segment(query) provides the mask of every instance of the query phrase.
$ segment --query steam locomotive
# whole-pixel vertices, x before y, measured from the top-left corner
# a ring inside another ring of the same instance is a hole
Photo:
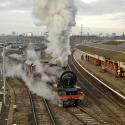
[[[59,102],[60,105],[64,107],[73,106],[78,106],[81,100],[83,99],[84,95],[82,89],[76,85],[77,81],[77,78],[74,72],[70,71],[56,65],[48,63],[49,62],[42,62],[44,67],[46,67],[44,73],[48,76],[50,77],[53,76],[56,78],[56,81],[52,81],[56,84],[56,90],[58,94]],[[36,78],[40,78],[42,77],[41,74],[37,73],[35,69],[35,65],[30,61],[25,60],[20,57],[20,58],[16,55],[17,56],[13,55],[10,55],[9,58],[10,59],[17,62],[18,63],[22,63],[22,67],[24,71],[25,71],[28,76],[32,76],[36,81]]]
[[[57,89],[58,95],[60,101],[60,105],[64,107],[72,106],[76,106],[75,107],[79,105],[80,101],[83,99],[84,95],[82,89],[76,85],[77,81],[77,78],[74,72],[67,70],[61,67],[55,66],[50,66],[52,67],[47,67],[49,68],[45,71],[50,75],[52,75],[56,76]]]

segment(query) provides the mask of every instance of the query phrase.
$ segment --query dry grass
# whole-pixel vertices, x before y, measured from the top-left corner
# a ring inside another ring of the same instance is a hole
[[[125,43],[125,41],[106,41],[108,42],[104,42],[103,44],[110,45],[119,45]]]
[[[84,51],[99,55],[109,59],[112,59],[116,61],[121,61],[125,62],[125,53],[118,52],[107,50],[97,48],[91,47],[80,45],[79,45],[76,47],[82,51]]]

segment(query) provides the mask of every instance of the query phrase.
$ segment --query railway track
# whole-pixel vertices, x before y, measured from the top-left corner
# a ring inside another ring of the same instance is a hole
[[[104,125],[103,122],[98,120],[98,119],[88,112],[86,112],[83,108],[79,106],[80,107],[75,108],[72,108],[68,109],[68,112],[81,122],[84,124],[82,125]]]
[[[13,93],[11,101],[12,100],[13,100],[12,103],[17,105],[17,110],[19,110],[15,113],[13,113],[17,115],[21,114],[20,115],[22,114],[22,116],[20,116],[20,118],[14,115],[13,118],[13,123],[16,123],[29,125],[27,124],[32,125],[56,125],[56,121],[55,121],[48,104],[47,100],[43,99],[40,97],[34,94],[32,94],[24,84],[25,83],[21,83],[21,81],[16,79],[10,79],[8,80],[9,84],[8,83],[10,90],[11,88],[11,91],[12,95]],[[27,113],[21,112],[24,110],[20,111],[18,111],[25,108],[27,112]],[[22,119],[24,120],[20,120],[17,122],[17,119]],[[25,102],[23,101],[24,99],[28,101]],[[24,118],[24,114],[25,116],[25,121]],[[24,95],[26,96],[23,96]]]
[[[12,108],[15,104],[16,107],[12,109],[13,113],[14,114],[10,114],[13,115],[9,117],[12,117],[12,123],[15,124],[31,125],[34,125],[34,120],[32,114],[31,107],[32,109],[29,97],[28,89],[27,88],[20,80],[16,79],[8,78],[7,81],[9,88],[9,92],[10,90],[12,94],[11,95],[11,106]]]
[[[42,99],[42,98],[34,94],[31,94],[30,92],[30,98],[32,106],[32,110],[34,118],[35,124],[36,125],[56,125],[56,122],[54,118],[50,108],[49,107],[48,103],[46,99]]]
[[[86,77],[88,76],[84,77],[84,79],[86,79],[91,86],[98,92],[96,95],[102,96],[100,100],[100,102],[101,102],[105,105],[103,106],[108,108],[108,111],[113,112],[111,113],[115,115],[113,116],[116,116],[118,120],[121,124],[125,124],[125,105],[123,101],[122,102],[122,103],[117,100],[111,91],[109,91],[105,88],[104,90],[104,87],[100,85],[99,87],[98,83],[97,85],[95,80],[93,83],[91,83],[93,82]]]
[[[12,110],[12,105],[16,103],[16,97],[15,92],[13,88],[10,84],[9,85],[7,81],[8,81],[7,79],[6,84],[6,88],[10,90],[9,91],[8,94],[9,92],[9,97],[11,97],[7,100],[6,98],[6,101],[9,101],[10,105],[8,114],[8,118],[7,125],[9,125],[13,124],[14,118],[13,120],[14,110],[12,113],[13,108]],[[11,102],[11,103],[10,104],[10,102]]]
[[[86,109],[81,106],[77,107],[82,111],[84,112],[97,121],[97,123],[100,123],[100,125],[108,125],[109,123],[109,121],[107,121],[107,116],[105,115],[103,115],[105,114],[101,112],[100,109],[99,109],[96,107],[93,113],[91,110],[92,109]]]
[[[104,124],[114,124],[118,125],[117,124],[121,125],[125,124],[125,110],[124,112],[123,107],[121,107],[116,103],[116,99],[115,101],[113,100],[109,100],[111,99],[107,97],[107,98],[105,97],[103,92],[99,92],[98,88],[96,88],[96,86],[92,84],[91,83],[86,77],[84,77],[83,73],[80,69],[79,66],[78,68],[74,62],[70,65],[70,68],[74,69],[75,73],[76,71],[79,76],[80,76],[80,80],[79,81],[80,85],[84,87],[84,89],[86,89],[89,94],[90,99],[93,104],[96,104],[96,106],[92,107],[92,110],[96,111],[95,115],[99,120],[103,121]],[[86,107],[87,112],[91,112],[87,109]],[[90,83],[91,85],[93,88],[90,88]],[[84,85],[80,83],[84,82]],[[101,111],[101,116],[99,115],[100,113]],[[99,110],[100,108],[100,112]],[[91,90],[88,90],[89,89]]]
[[[72,114],[67,112],[67,109],[66,112],[64,108],[60,108],[56,106],[53,105],[49,107],[49,105],[47,101],[38,96],[34,94],[33,94],[27,90],[27,87],[23,87],[25,86],[21,83],[21,87],[19,81],[14,79],[10,79],[9,83],[13,92],[13,96],[15,97],[13,103],[18,105],[16,106],[19,107],[20,105],[20,109],[18,108],[17,107],[17,112],[14,112],[13,123],[31,125],[57,125],[55,124],[62,125],[69,125],[71,123],[73,125],[75,125],[77,123],[79,125],[83,125],[84,118],[83,120],[78,119],[74,114],[74,116],[72,119]],[[22,108],[24,105],[25,110],[29,112],[30,110],[30,117],[29,120],[28,120],[25,119],[24,121],[24,117],[26,118],[28,114],[24,116],[24,115],[24,113],[21,113]],[[26,99],[28,104],[28,105],[25,104],[22,98],[31,98],[29,99],[30,100]],[[20,94],[19,92],[18,94],[18,87],[22,88],[20,89],[25,89],[25,92],[24,91],[20,90],[19,91],[22,91]],[[57,124],[54,118],[55,116],[56,114],[56,119],[58,119]],[[22,93],[22,92],[24,93],[26,94],[23,94],[27,96],[26,97],[22,96]],[[52,111],[52,113],[50,108],[51,108],[56,111]],[[15,115],[19,116],[19,114],[20,114],[20,118],[15,116]],[[55,112],[54,115],[54,117],[53,116],[53,112]],[[11,83],[13,83],[13,85],[10,84]],[[33,120],[31,121],[33,122],[29,121],[30,120]],[[23,114],[22,117],[21,114],[22,114]],[[84,115],[85,116],[86,112]],[[68,123],[67,121],[68,119]]]
[[[32,94],[24,84],[25,83],[21,83],[21,81],[17,79],[12,79],[10,78],[6,81],[8,81],[9,90],[10,90],[12,94],[11,101],[12,104],[16,104],[17,108],[14,112],[11,117],[12,119],[11,124],[13,123],[27,125],[56,125],[56,121],[55,121],[48,104],[47,100],[43,99],[40,97],[34,94]]]

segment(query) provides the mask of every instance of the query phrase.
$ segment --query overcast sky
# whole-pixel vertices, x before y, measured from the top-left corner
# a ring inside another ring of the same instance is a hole
[[[76,19],[77,26],[73,29],[73,33],[77,33],[77,35],[80,31],[80,27],[82,23],[83,25],[83,29],[84,33],[90,32],[91,33],[101,33],[99,32],[107,33],[111,33],[115,32],[119,34],[123,34],[121,33],[125,32],[125,0],[79,0],[75,0],[78,8],[78,13]],[[44,31],[45,28],[43,27],[37,27],[34,22],[35,22],[34,18],[32,15],[32,8],[33,4],[32,0],[0,0],[0,34],[5,33],[7,34],[12,32],[13,31],[21,33],[32,32],[38,34],[38,32]]]

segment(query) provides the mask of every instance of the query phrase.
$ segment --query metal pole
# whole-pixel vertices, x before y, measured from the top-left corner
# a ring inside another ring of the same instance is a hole
[[[5,70],[5,47],[3,47],[3,79],[4,91],[3,97],[4,99],[4,105],[6,105],[6,96],[5,98],[6,94],[6,88],[5,81],[6,83]]]

